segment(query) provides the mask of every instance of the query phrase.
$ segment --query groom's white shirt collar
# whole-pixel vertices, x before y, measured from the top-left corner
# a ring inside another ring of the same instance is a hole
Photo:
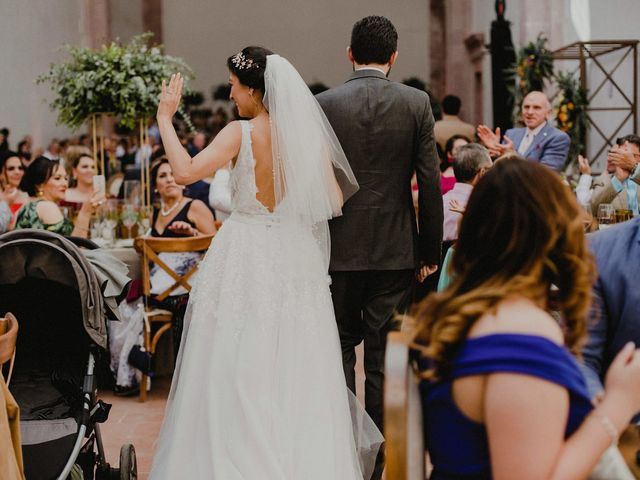
[[[385,71],[381,69],[376,67],[364,66],[365,67],[360,67],[355,69],[355,71],[370,70],[375,70],[382,73],[386,76],[386,72]]]

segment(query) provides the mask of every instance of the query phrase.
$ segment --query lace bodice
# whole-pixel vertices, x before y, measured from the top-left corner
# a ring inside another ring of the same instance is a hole
[[[258,191],[255,178],[255,159],[253,155],[252,148],[251,134],[252,126],[249,121],[240,121],[242,129],[242,141],[240,150],[235,165],[232,165],[230,173],[231,203],[232,212],[238,212],[247,214],[258,215],[270,214],[269,210],[260,202],[255,198]]]

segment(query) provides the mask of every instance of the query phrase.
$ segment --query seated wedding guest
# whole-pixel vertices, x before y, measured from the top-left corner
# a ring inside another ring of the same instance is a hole
[[[581,155],[578,155],[578,167],[580,175],[575,191],[579,203],[583,205],[589,205],[593,194],[593,180],[591,166],[589,160]],[[606,171],[602,172],[601,175],[608,176],[615,174],[616,166],[611,155],[607,155]],[[622,138],[618,138],[615,145],[620,145],[622,142]],[[598,179],[598,183],[604,183],[606,179],[602,178],[603,179]]]
[[[53,138],[42,155],[43,156],[51,160],[59,160],[62,152],[62,148],[59,139]]]
[[[216,229],[212,212],[203,202],[186,197],[183,193],[184,187],[176,183],[169,163],[166,157],[162,157],[152,166],[150,174],[152,190],[160,197],[160,208],[154,208],[151,235],[155,237],[187,237],[201,235],[209,235],[215,233]],[[199,252],[187,252],[183,253],[163,253],[159,256],[168,266],[179,273],[188,271],[203,255]],[[151,291],[155,294],[161,293],[175,281],[163,270],[154,266],[151,272]],[[171,295],[177,295],[187,293],[182,289],[176,289]]]
[[[8,203],[13,215],[30,199],[27,193],[20,189],[20,184],[24,175],[24,168],[19,156],[17,153],[8,150],[0,154],[0,188],[6,193],[4,194],[8,197],[4,200],[11,199]]]
[[[526,95],[523,101],[521,114],[525,127],[509,129],[504,136],[504,143],[500,143],[500,128],[496,129],[495,133],[485,125],[479,125],[477,129],[478,137],[483,145],[488,148],[492,157],[497,158],[509,152],[516,152],[522,156],[547,166],[556,171],[560,172],[563,168],[568,155],[571,141],[568,134],[552,126],[548,121],[552,108],[549,101],[543,92],[533,91]]]
[[[192,137],[188,143],[187,148],[189,155],[193,157],[196,155],[206,147],[208,143],[207,135],[201,132],[198,132]]]
[[[59,161],[41,156],[34,160],[25,173],[21,186],[30,195],[31,200],[18,211],[16,221],[16,229],[32,228],[43,229],[64,235],[70,235],[84,238],[88,237],[90,220],[93,212],[104,200],[104,195],[99,193],[93,195],[91,199],[83,204],[79,211],[74,224],[64,216],[59,204],[65,197],[68,183],[66,171]]]
[[[93,183],[93,178],[96,174],[96,163],[92,156],[92,152],[85,147],[79,146],[71,146],[67,151],[65,160],[71,177],[71,188],[67,189],[65,196],[66,202],[77,204],[83,204],[90,200],[94,192]]]
[[[470,143],[462,146],[458,149],[454,157],[453,168],[457,181],[452,189],[443,195],[443,208],[444,212],[443,233],[443,241],[455,241],[458,237],[458,225],[462,216],[457,209],[450,209],[451,202],[455,201],[459,208],[464,209],[472,192],[473,188],[490,168],[492,164],[491,158],[487,149],[476,143]]]
[[[594,215],[597,214],[598,206],[604,203],[611,203],[614,209],[624,209],[631,210],[634,216],[639,214],[640,192],[639,184],[640,178],[640,135],[628,135],[618,140],[617,144],[609,151],[607,161],[614,169],[613,173],[604,172],[593,180],[592,191],[590,202]]]
[[[214,209],[216,219],[223,222],[228,218],[232,210],[231,203],[230,172],[228,168],[219,168],[216,172],[210,186],[209,195],[209,206]]]
[[[3,191],[0,191],[0,234],[5,233],[9,228],[12,219],[12,215],[11,211],[9,207]]]
[[[442,194],[446,193],[454,187],[456,180],[453,164],[455,155],[460,147],[469,143],[470,139],[462,135],[454,135],[446,141],[444,152],[444,155],[440,157],[441,161],[440,165],[441,175],[441,190]]]
[[[628,343],[612,363],[606,379],[606,396],[594,408],[578,364],[572,354],[578,350],[586,332],[586,320],[595,268],[587,249],[579,209],[572,193],[551,170],[524,159],[497,162],[473,190],[463,218],[453,260],[453,282],[444,292],[432,295],[419,306],[416,345],[423,357],[421,390],[425,415],[425,434],[433,471],[430,479],[510,479],[587,478],[603,453],[614,443],[634,413],[640,409],[640,352]],[[561,328],[550,314],[551,309],[561,312],[565,320]]]
[[[457,135],[467,138],[469,142],[475,137],[475,127],[459,118],[459,114],[462,104],[461,99],[454,95],[446,95],[442,101],[443,116],[441,120],[436,121],[434,125],[434,133],[436,140],[440,146],[444,148],[447,142],[452,136]]]
[[[640,216],[632,220],[595,233],[589,237],[589,243],[596,260],[598,272],[598,278],[593,288],[592,306],[588,316],[588,338],[582,349],[585,376],[592,397],[602,390],[605,377],[619,351],[623,349],[626,343],[631,341],[640,346],[640,289],[638,283],[638,274],[640,270]]]
[[[28,140],[25,139],[19,142],[17,152],[23,164],[24,168],[28,167],[28,166],[32,159],[31,146]]]
[[[10,132],[9,128],[3,127],[5,128],[0,129],[0,153],[4,152],[8,150],[9,150],[9,143],[8,139]]]
[[[212,234],[216,232],[213,216],[208,207],[198,200],[193,200],[183,195],[184,188],[175,182],[170,165],[165,157],[160,157],[152,163],[150,174],[151,184],[154,193],[160,197],[160,208],[154,208],[151,236],[168,238],[187,237]],[[122,322],[109,322],[110,340],[111,368],[116,378],[116,385],[114,389],[115,395],[126,396],[138,394],[137,372],[128,364],[128,353],[133,345],[137,344],[143,316],[142,304],[123,304],[119,306]],[[173,331],[174,351],[177,352],[181,336],[182,320],[186,307],[186,290],[182,287],[173,291],[168,299],[164,300],[159,306],[173,311]],[[158,256],[168,266],[181,276],[202,258],[203,252],[186,252],[174,253],[162,252]],[[150,274],[151,293],[157,295],[172,285],[176,281],[165,271],[153,264]]]
[[[185,187],[177,184],[174,179],[171,167],[166,157],[162,157],[152,166],[150,174],[153,191],[160,197],[160,208],[154,208],[152,229],[151,234],[157,237],[175,237],[196,236],[201,234],[208,235],[216,232],[213,216],[209,209],[203,202],[186,197],[183,193]]]

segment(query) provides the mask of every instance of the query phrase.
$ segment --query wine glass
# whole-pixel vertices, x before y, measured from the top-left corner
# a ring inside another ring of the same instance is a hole
[[[114,199],[109,199],[104,206],[104,216],[102,232],[103,239],[107,245],[113,244],[115,237],[115,232],[118,222],[118,200]]]
[[[599,204],[597,212],[597,216],[599,227],[599,229],[603,229],[607,228],[614,223],[614,218],[615,212],[613,206],[610,204]]]
[[[593,220],[593,216],[591,206],[587,203],[580,203],[581,212],[581,216],[585,233],[591,231]]]
[[[124,180],[124,200],[126,204],[136,205],[140,205],[141,199],[141,186],[140,181],[136,180]]]
[[[123,224],[127,230],[127,238],[132,238],[132,230],[133,226],[137,224],[138,218],[138,213],[136,205],[130,204],[124,204],[123,207],[120,218]]]
[[[144,206],[141,206],[139,210],[139,220],[142,232],[143,235],[147,235],[151,226],[152,219],[153,215],[153,207],[148,205]]]

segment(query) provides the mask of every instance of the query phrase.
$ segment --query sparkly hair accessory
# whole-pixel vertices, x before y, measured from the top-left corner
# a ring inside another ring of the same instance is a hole
[[[249,70],[253,68],[257,69],[260,68],[260,65],[249,58],[246,58],[242,52],[238,53],[232,57],[231,62],[238,70]]]

